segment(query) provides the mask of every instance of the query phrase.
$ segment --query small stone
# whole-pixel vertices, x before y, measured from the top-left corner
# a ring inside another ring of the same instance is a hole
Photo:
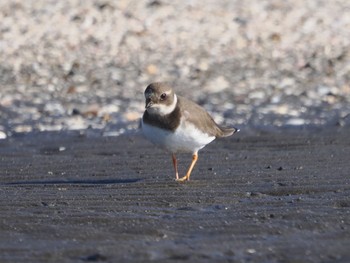
[[[257,90],[255,91],[250,93],[249,96],[250,99],[254,99],[261,100],[265,98],[265,92],[261,90]]]
[[[70,130],[82,130],[87,128],[88,126],[88,125],[85,121],[83,117],[79,115],[75,115],[77,116],[73,116],[65,121],[65,124],[69,127],[66,127]]]
[[[72,94],[76,93],[76,87],[74,86],[70,86],[67,90],[67,94]]]
[[[270,39],[275,42],[280,42],[281,40],[281,35],[278,33],[274,33],[270,35]]]
[[[44,109],[44,111],[52,115],[63,115],[65,112],[65,110],[62,105],[58,102],[52,102],[45,104]]]
[[[207,61],[203,60],[198,64],[198,69],[201,71],[207,71],[209,69],[209,65]]]
[[[281,101],[281,97],[278,93],[278,95],[273,95],[271,99],[271,103],[274,104],[280,103]]]
[[[87,86],[83,85],[79,85],[74,87],[74,91],[71,92],[77,93],[81,93],[88,92],[89,90],[89,88]],[[83,82],[85,81],[84,77],[77,77],[77,82]]]
[[[58,150],[61,152],[66,150],[66,147],[62,146],[60,146]]]
[[[2,131],[0,131],[0,139],[6,139],[7,137],[6,133]]]
[[[94,117],[98,116],[100,110],[100,106],[96,104],[92,104],[94,105],[90,105],[86,110],[82,112],[82,115],[85,117]]]
[[[246,253],[252,254],[256,253],[256,250],[252,248],[245,250],[248,252]]]
[[[284,78],[279,85],[279,87],[284,88],[282,89],[289,87],[294,86],[296,82],[297,81],[293,78]]]
[[[135,121],[141,118],[141,115],[137,112],[129,112],[124,115],[126,119],[126,120],[131,121]]]
[[[109,122],[111,119],[111,115],[107,113],[106,113],[102,115],[102,118],[103,122]]]
[[[286,123],[286,125],[298,126],[303,125],[305,124],[305,120],[300,118],[293,118],[289,119]]]
[[[322,96],[324,96],[330,93],[331,89],[329,87],[325,86],[319,86],[317,89],[318,94]]]
[[[288,114],[289,110],[289,107],[286,105],[279,105],[281,106],[276,106],[273,110],[274,113],[282,115]]]
[[[27,133],[32,131],[32,127],[29,125],[18,125],[20,126],[16,126],[14,129],[15,132],[20,133]]]
[[[149,64],[146,69],[147,73],[150,75],[156,75],[158,72],[158,68],[157,66],[153,64]]]
[[[226,79],[224,76],[220,76],[216,78],[210,81],[209,82],[208,84],[205,88],[205,90],[211,93],[217,93],[222,91],[228,88],[229,88],[230,84]]]
[[[107,104],[109,105],[102,106],[100,110],[100,112],[102,115],[108,113],[108,114],[112,113],[116,113],[119,112],[120,109],[119,106],[112,104]]]
[[[74,108],[73,110],[72,108],[72,113],[70,114],[75,115],[80,115],[81,113],[78,109]]]

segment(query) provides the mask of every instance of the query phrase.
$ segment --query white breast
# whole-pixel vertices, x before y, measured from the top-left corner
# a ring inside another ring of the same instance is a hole
[[[204,133],[199,130],[191,123],[187,122],[182,119],[178,128],[173,132],[165,130],[146,124],[142,122],[142,129],[145,137],[153,143],[173,153],[182,152],[189,152],[194,153],[201,149],[216,138],[214,136],[210,136]]]

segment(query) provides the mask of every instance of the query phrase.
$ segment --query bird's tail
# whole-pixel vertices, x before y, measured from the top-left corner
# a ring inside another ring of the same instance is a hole
[[[220,127],[221,133],[222,131],[221,137],[226,137],[230,136],[235,133],[240,131],[239,129],[232,127],[233,128],[224,127]]]

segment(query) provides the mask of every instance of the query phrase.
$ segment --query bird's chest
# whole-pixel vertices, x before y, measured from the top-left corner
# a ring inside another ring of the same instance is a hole
[[[181,120],[180,124],[174,131],[162,129],[143,122],[142,123],[142,130],[145,137],[153,143],[173,153],[180,152],[189,152],[193,153],[196,152],[215,139],[215,137],[207,135],[196,128],[193,124]]]

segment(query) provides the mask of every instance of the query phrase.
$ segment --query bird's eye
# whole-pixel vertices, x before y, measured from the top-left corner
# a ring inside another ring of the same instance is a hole
[[[164,94],[161,94],[160,98],[161,100],[165,100],[167,98],[167,94],[166,93],[162,93]]]

